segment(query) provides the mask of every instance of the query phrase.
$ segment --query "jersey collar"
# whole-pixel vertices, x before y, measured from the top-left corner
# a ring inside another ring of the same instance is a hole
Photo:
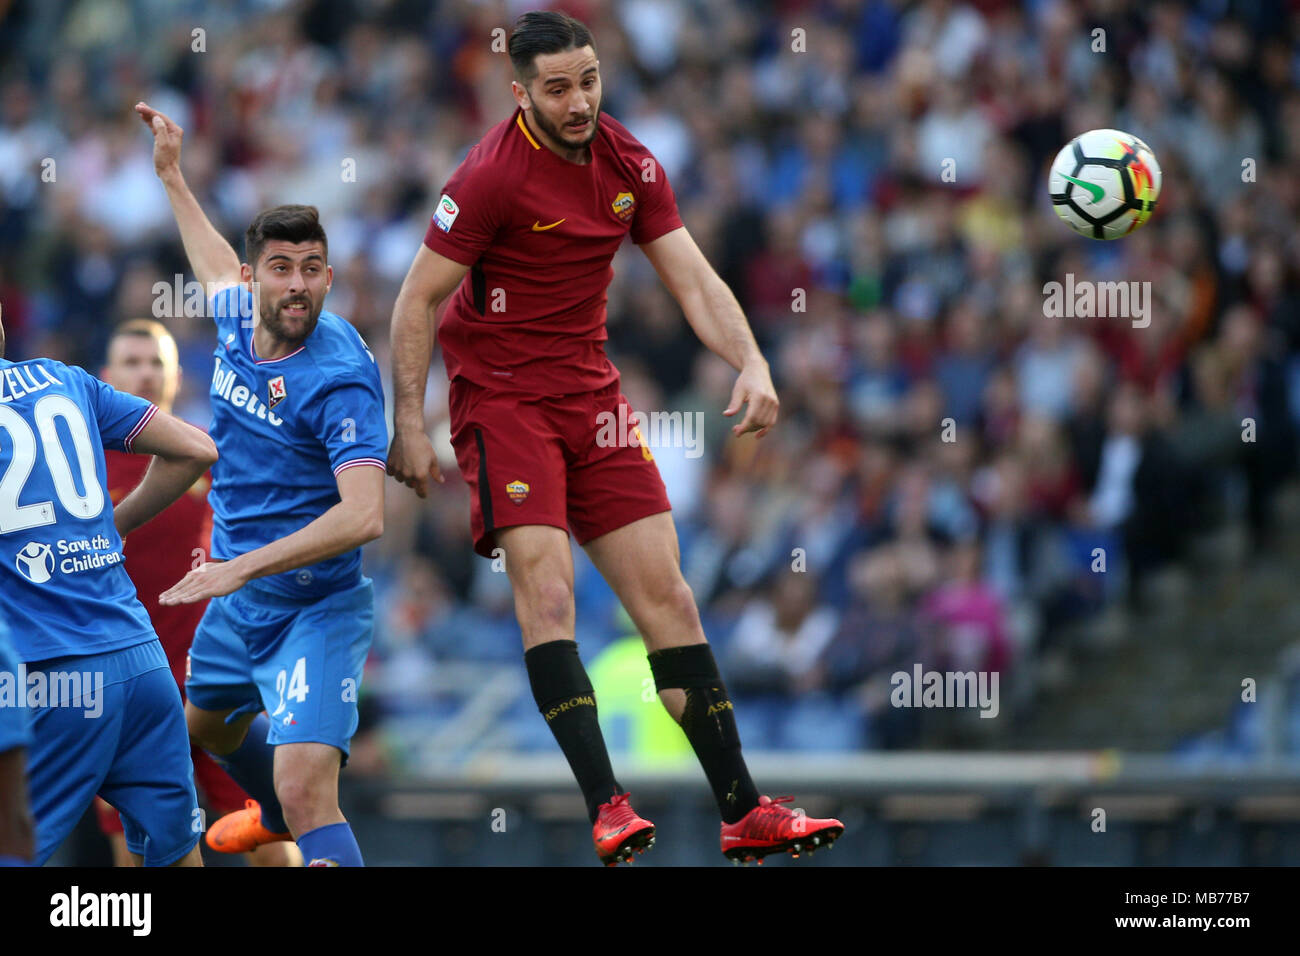
[[[259,359],[256,354],[255,344],[250,336],[249,347],[250,345],[250,354],[256,364],[272,364],[284,361],[302,352],[306,347],[306,342],[297,349],[287,355],[274,359]]]
[[[601,141],[599,134],[589,146],[592,156],[591,162],[584,164],[573,163],[549,149],[542,146],[533,135],[526,122],[521,108],[517,107],[515,124],[533,149],[541,152],[566,167],[591,170],[595,167],[597,160],[597,143]],[[599,129],[599,116],[596,122]]]
[[[519,109],[516,116],[516,124],[525,137],[535,150],[542,148],[533,136],[525,122],[522,109]]]

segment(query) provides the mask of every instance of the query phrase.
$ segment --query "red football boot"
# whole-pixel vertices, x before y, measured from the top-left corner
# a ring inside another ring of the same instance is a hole
[[[759,796],[759,805],[734,824],[723,823],[721,827],[721,849],[726,857],[736,863],[755,861],[761,864],[765,855],[789,851],[796,858],[803,852],[811,853],[818,849],[829,847],[843,832],[844,826],[838,819],[815,819],[777,805],[794,801],[792,795],[774,798]]]
[[[621,862],[631,863],[634,851],[640,853],[654,844],[655,828],[651,822],[639,817],[629,804],[630,793],[615,794],[609,802],[600,805],[597,820],[593,827],[593,838],[596,851],[602,863],[609,867]]]

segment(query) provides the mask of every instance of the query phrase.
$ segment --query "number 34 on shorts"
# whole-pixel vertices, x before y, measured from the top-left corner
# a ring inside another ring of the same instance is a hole
[[[210,603],[191,646],[191,673],[185,688],[196,707],[212,710],[264,708],[271,721],[268,743],[320,742],[337,747],[346,755],[358,724],[358,690],[371,639],[373,619],[373,593],[369,579],[363,579],[358,586],[314,601],[298,603],[278,595],[268,595],[254,583]]]
[[[306,657],[299,657],[293,666],[292,674],[288,675],[288,669],[280,669],[276,677],[276,687],[279,697],[278,707],[268,716],[274,719],[284,714],[281,721],[285,724],[296,724],[292,711],[285,713],[287,700],[300,704],[305,703],[310,687],[306,680]]]

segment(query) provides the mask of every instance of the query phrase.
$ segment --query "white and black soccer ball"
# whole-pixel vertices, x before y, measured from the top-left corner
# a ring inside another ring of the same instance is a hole
[[[1052,164],[1049,176],[1049,191],[1056,214],[1080,235],[1095,239],[1117,239],[1129,234],[1149,219],[1155,208],[1161,187],[1161,169],[1151,149],[1138,137],[1115,129],[1098,129],[1079,134],[1060,151]]]

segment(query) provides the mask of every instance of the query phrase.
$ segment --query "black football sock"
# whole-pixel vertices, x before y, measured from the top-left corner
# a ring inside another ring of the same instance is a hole
[[[621,791],[614,777],[609,757],[597,717],[597,709],[593,689],[579,656],[576,641],[558,640],[536,646],[525,652],[525,662],[535,701],[566,757],[585,799],[591,821],[595,823],[599,806]]]
[[[758,793],[744,762],[732,704],[715,662],[710,645],[705,643],[664,649],[648,655],[657,690],[683,689],[687,698],[680,723],[702,766],[715,796],[724,822],[734,824],[758,804]]]

